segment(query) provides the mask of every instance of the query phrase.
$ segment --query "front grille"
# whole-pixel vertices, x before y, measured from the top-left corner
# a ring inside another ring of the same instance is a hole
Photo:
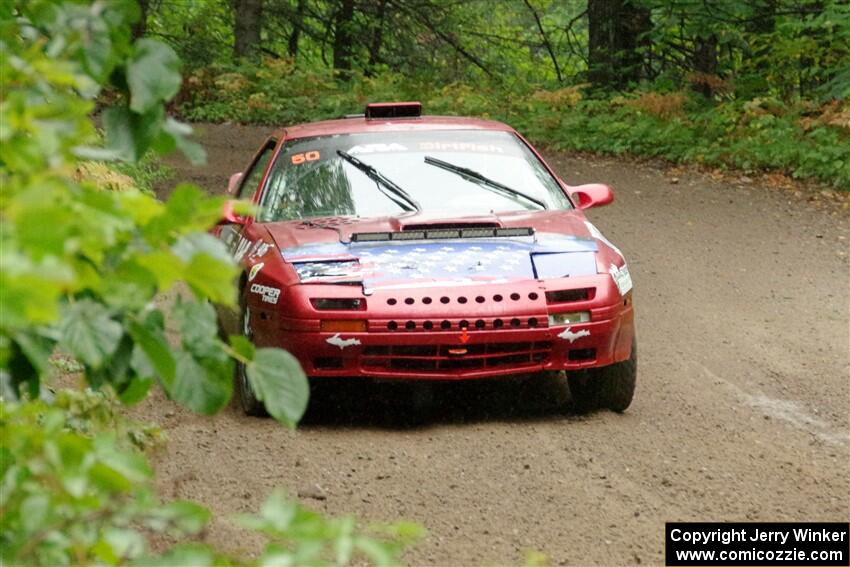
[[[466,345],[385,345],[365,347],[361,356],[361,366],[369,369],[392,370],[402,372],[441,372],[486,369],[510,366],[516,367],[529,366],[537,366],[549,360],[552,343],[542,342],[525,342]],[[459,350],[466,349],[466,354],[453,354]]]
[[[510,330],[544,328],[548,327],[548,318],[544,315],[530,317],[478,318],[472,317],[464,319],[429,319],[403,320],[370,320],[369,325],[370,330],[379,331],[385,329],[390,332],[417,331],[458,331],[463,329],[476,330]]]

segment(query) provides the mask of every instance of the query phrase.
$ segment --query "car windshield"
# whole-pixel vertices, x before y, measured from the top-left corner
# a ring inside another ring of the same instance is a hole
[[[312,217],[349,215],[363,217],[392,216],[416,210],[450,216],[484,214],[514,211],[572,208],[558,183],[539,160],[515,134],[499,131],[461,130],[438,130],[434,131],[360,133],[297,139],[285,145],[275,161],[262,196],[258,218],[262,223]]]

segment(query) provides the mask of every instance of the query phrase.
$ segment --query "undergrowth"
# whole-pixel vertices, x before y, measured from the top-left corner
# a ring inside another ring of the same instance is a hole
[[[602,154],[660,158],[676,163],[692,163],[750,173],[779,172],[797,179],[810,179],[850,191],[850,104],[843,100],[818,104],[805,100],[790,105],[772,97],[738,101],[725,94],[712,101],[697,94],[683,91],[664,93],[647,90],[612,96],[589,93],[583,84],[549,91],[525,86],[475,86],[456,84],[441,87],[418,83],[390,73],[375,77],[357,77],[342,85],[328,73],[299,70],[285,60],[268,61],[261,66],[207,67],[190,73],[175,108],[183,117],[192,121],[249,123],[283,125],[338,117],[361,111],[367,102],[393,100],[421,100],[427,114],[471,115],[506,121],[529,137],[535,143],[562,150],[586,151]]]

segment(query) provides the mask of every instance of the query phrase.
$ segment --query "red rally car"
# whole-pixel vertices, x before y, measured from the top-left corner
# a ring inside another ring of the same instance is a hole
[[[309,377],[364,377],[397,380],[462,380],[566,370],[572,397],[579,408],[625,410],[633,398],[637,368],[631,278],[623,255],[585,216],[581,210],[610,203],[614,196],[606,185],[567,186],[518,132],[503,123],[471,118],[422,116],[420,103],[371,103],[363,115],[278,129],[262,146],[247,169],[231,177],[228,193],[257,205],[255,217],[242,217],[229,210],[215,231],[242,265],[240,313],[221,318],[225,330],[243,333],[259,346],[280,346],[295,354]],[[236,375],[238,395],[247,414],[261,414],[263,409],[240,367]]]

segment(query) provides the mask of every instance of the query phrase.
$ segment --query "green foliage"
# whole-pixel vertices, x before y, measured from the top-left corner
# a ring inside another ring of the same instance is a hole
[[[128,176],[132,179],[134,186],[141,191],[152,195],[156,187],[166,182],[172,178],[174,173],[173,168],[164,164],[151,153],[144,156],[139,162],[109,162],[110,168]]]
[[[456,84],[439,87],[390,74],[373,77],[354,76],[342,89],[329,73],[303,71],[286,62],[267,60],[262,67],[210,68],[194,71],[181,112],[190,120],[290,124],[328,118],[361,111],[367,102],[382,100],[421,100],[428,114],[474,115],[504,120],[521,130],[535,143],[559,149],[662,158],[673,162],[696,163],[714,167],[735,168],[748,172],[779,171],[795,178],[819,180],[839,188],[850,188],[850,103],[786,103],[768,96],[747,101],[732,99],[713,103],[694,93],[642,91],[603,98],[588,98],[580,85],[551,91],[525,87],[508,90],[497,84],[466,85]]]
[[[2,215],[0,297],[5,313],[0,325],[3,391],[15,395],[24,391],[37,396],[51,356],[57,349],[80,362],[85,380],[95,389],[108,385],[127,403],[139,401],[157,380],[172,398],[199,413],[213,413],[227,404],[232,392],[233,361],[218,334],[215,313],[209,302],[234,306],[237,268],[221,242],[205,232],[219,220],[224,200],[208,197],[197,187],[180,184],[164,204],[99,165],[80,161],[81,157],[116,158],[132,163],[124,169],[150,183],[157,169],[141,158],[151,150],[162,153],[178,149],[192,159],[204,159],[201,147],[185,138],[190,129],[165,115],[165,105],[180,89],[179,59],[169,46],[149,38],[131,42],[128,25],[136,15],[134,5],[123,1],[84,3],[35,0],[21,3],[2,17],[2,91],[8,94],[0,104],[0,178],[3,188],[0,209]],[[306,380],[299,366],[290,364],[275,375],[278,391],[300,398],[286,401],[277,396],[269,413],[292,426],[303,413],[307,397]],[[166,315],[153,299],[180,280],[191,291],[178,301],[172,313],[177,340],[166,340]],[[98,147],[100,140],[89,118],[96,97],[105,86],[116,103],[103,111],[105,146]]]
[[[376,565],[397,565],[403,549],[421,536],[421,527],[404,523],[360,529],[352,518],[328,519],[287,500],[277,492],[264,503],[258,515],[238,518],[241,525],[264,534],[269,541],[257,562],[229,557],[209,545],[185,540],[201,532],[210,520],[209,510],[187,501],[159,502],[154,493],[152,471],[140,449],[149,447],[158,441],[158,431],[131,423],[121,416],[116,399],[99,392],[60,391],[54,400],[20,403],[0,401],[0,506],[0,559],[4,564],[49,565],[261,565],[345,565],[357,560]],[[162,534],[161,539],[177,543],[160,555],[152,552],[147,542],[151,534]]]
[[[51,406],[44,402],[12,403],[0,401],[0,473],[2,477],[0,533],[0,557],[5,564],[59,565],[94,563],[116,565],[143,554],[147,547],[145,532],[164,532],[174,537],[200,532],[210,514],[200,506],[187,502],[160,503],[154,498],[151,469],[142,454],[107,425],[114,426],[117,420],[112,408],[103,404],[104,398],[95,394],[62,394],[67,399]]]
[[[350,517],[327,519],[322,516],[286,499],[282,493],[278,492],[271,495],[261,508],[260,514],[240,517],[240,522],[243,526],[264,534],[271,540],[258,562],[260,566],[285,565],[335,565],[340,566],[363,560],[375,565],[397,565],[403,549],[421,537],[424,532],[418,525],[404,522],[391,525],[373,526],[367,531],[358,531],[356,521]]]

